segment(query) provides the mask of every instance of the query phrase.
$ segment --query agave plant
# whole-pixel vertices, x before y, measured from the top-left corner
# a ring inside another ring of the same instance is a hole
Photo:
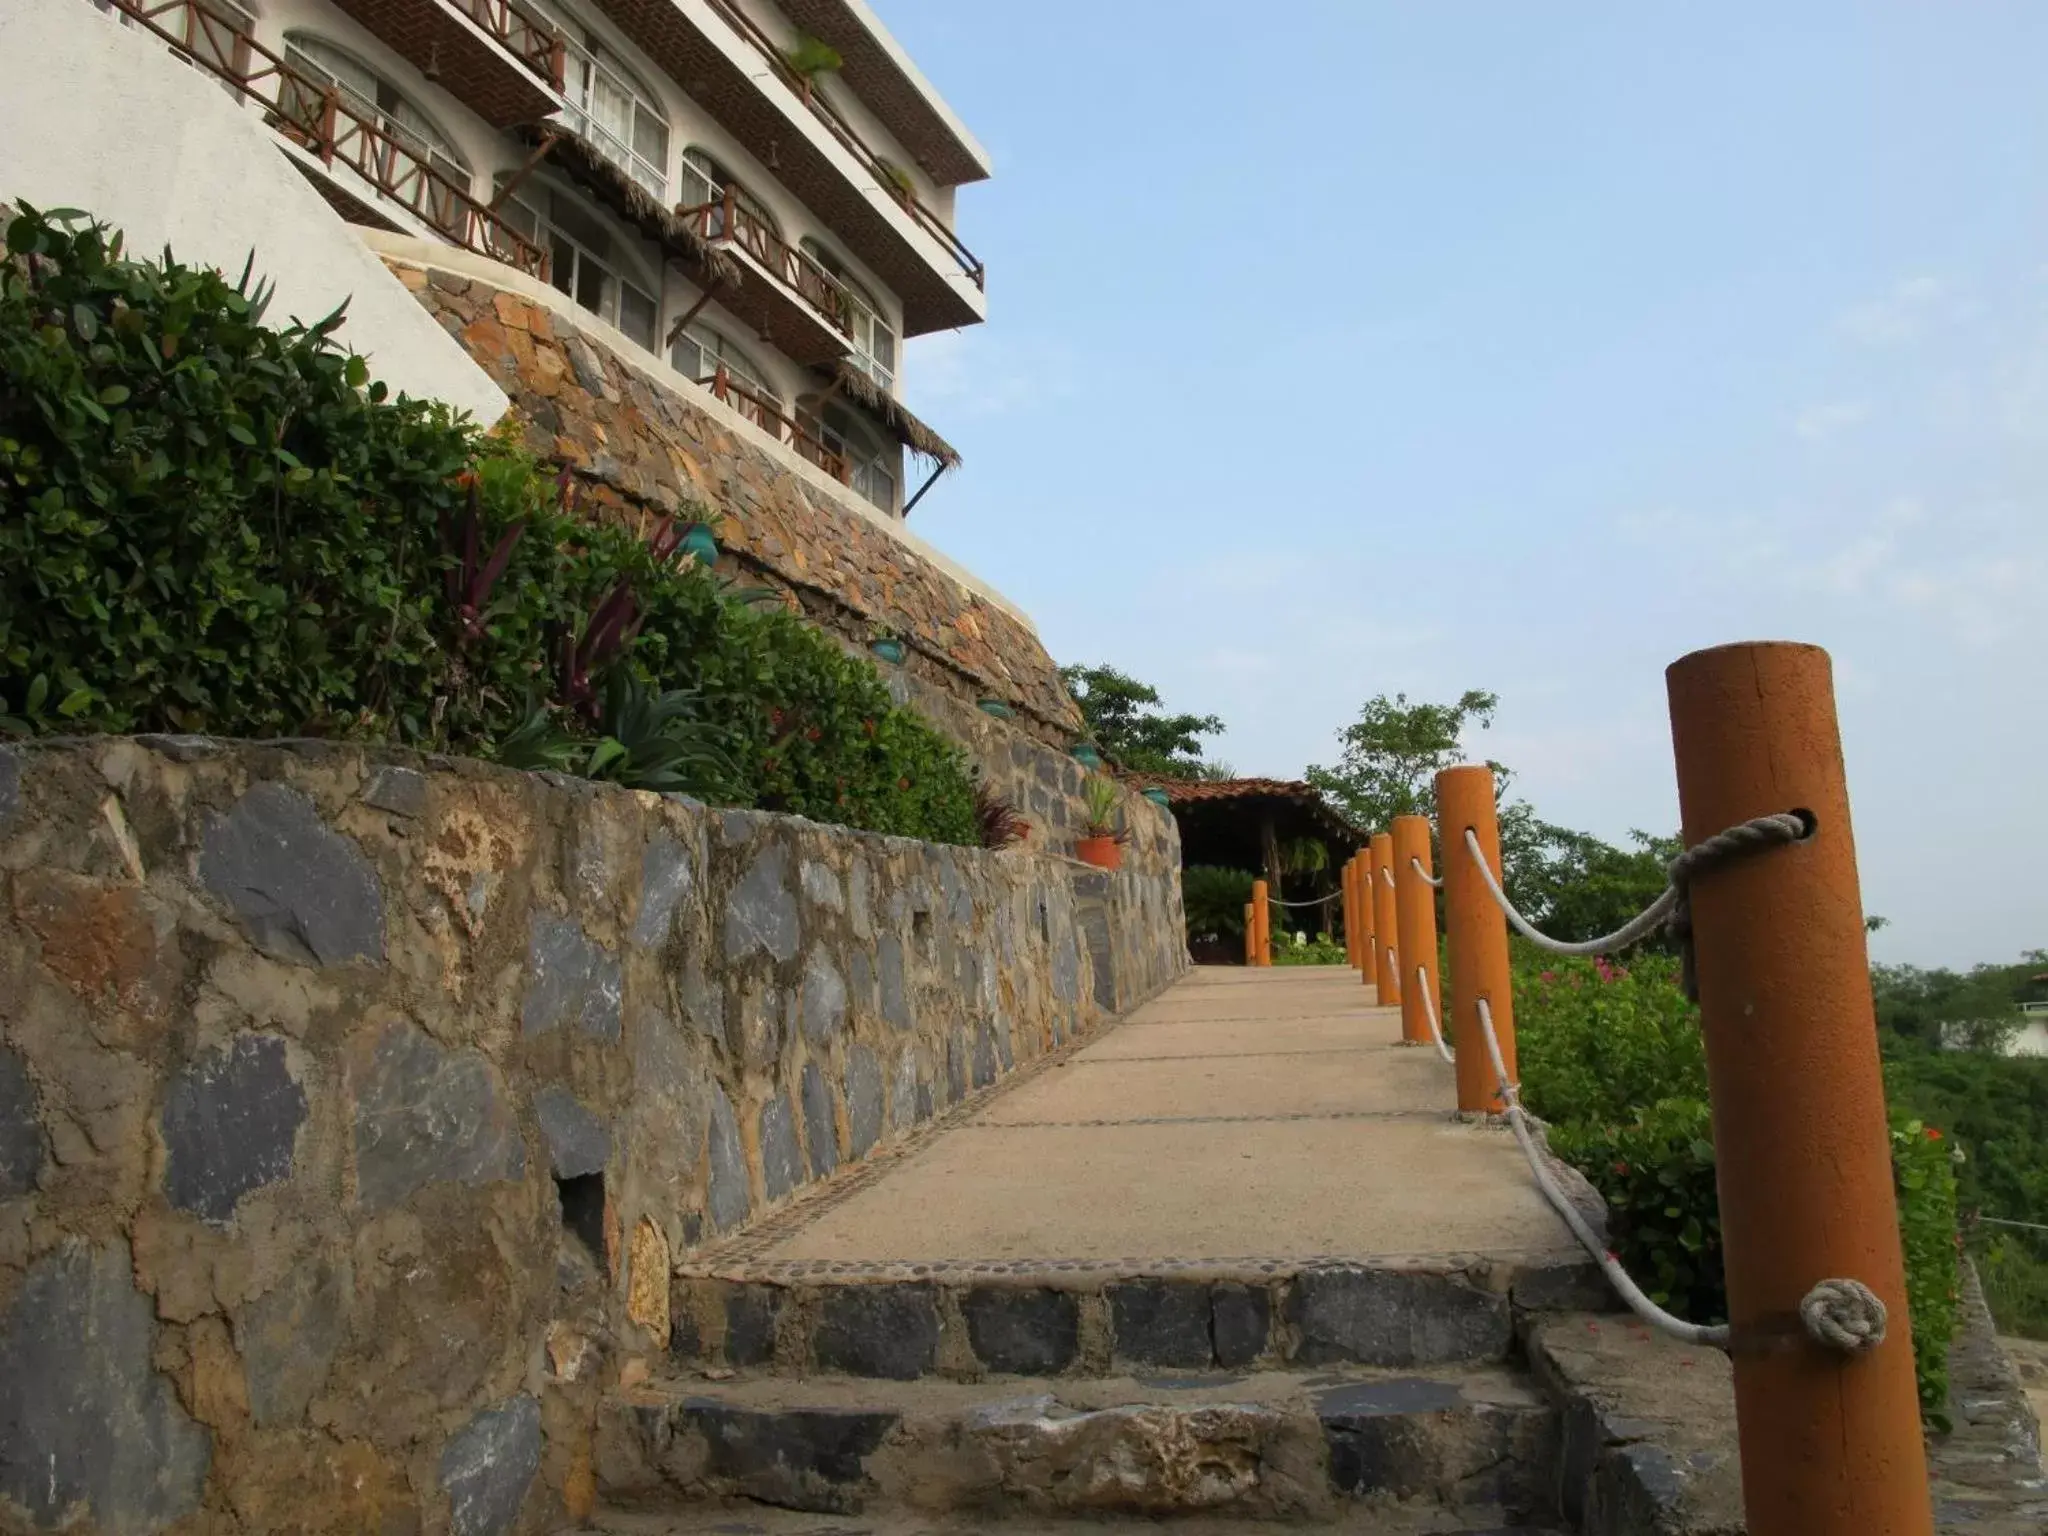
[[[699,714],[701,699],[694,689],[657,690],[644,683],[630,666],[614,666],[604,678],[599,734],[595,738],[577,735],[565,726],[566,713],[554,706],[534,705],[520,725],[497,744],[496,759],[508,767],[562,772],[663,794],[713,791],[731,778],[733,768],[719,729]]]
[[[1128,842],[1131,834],[1123,819],[1121,794],[1115,782],[1105,775],[1096,774],[1088,777],[1083,788],[1083,804],[1085,819],[1085,835],[1089,837],[1109,837],[1120,843]]]

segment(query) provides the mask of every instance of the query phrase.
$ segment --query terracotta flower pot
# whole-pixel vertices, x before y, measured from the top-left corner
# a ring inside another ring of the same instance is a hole
[[[1077,839],[1074,855],[1083,862],[1110,872],[1119,871],[1123,858],[1123,847],[1116,837],[1104,835]]]

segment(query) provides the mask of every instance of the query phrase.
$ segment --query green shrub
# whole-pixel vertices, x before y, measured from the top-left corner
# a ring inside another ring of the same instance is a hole
[[[1515,963],[1517,1053],[1525,1104],[1550,1124],[1551,1147],[1587,1177],[1609,1203],[1612,1249],[1651,1299],[1689,1320],[1712,1324],[1727,1319],[1724,1263],[1704,1051],[1696,1008],[1684,997],[1669,957],[1645,954],[1626,967],[1602,961],[1557,961],[1518,945]],[[1912,1335],[1923,1415],[1940,1425],[1947,1394],[1946,1355],[1955,1325],[1957,1232],[1955,1167],[1943,1134],[1895,1105],[1891,1125],[1892,1159],[1906,1269]]]
[[[1325,933],[1320,933],[1302,943],[1296,943],[1292,933],[1281,933],[1274,939],[1272,959],[1275,965],[1319,966],[1348,964],[1349,956],[1344,944]]]
[[[1254,876],[1247,871],[1213,866],[1190,866],[1182,870],[1182,894],[1188,937],[1191,944],[1207,939],[1230,939],[1242,943],[1245,931],[1245,906],[1251,901]]]
[[[676,553],[683,526],[667,518],[642,534],[577,518],[567,487],[506,441],[432,403],[394,398],[332,339],[342,317],[268,327],[261,292],[206,270],[126,259],[103,230],[26,210],[9,225],[0,301],[0,728],[36,731],[184,731],[236,736],[330,735],[495,757],[501,744],[588,743],[563,759],[587,771],[854,826],[954,843],[976,842],[971,783],[961,753],[912,714],[894,707],[877,674],[779,606],[763,607]],[[623,754],[607,745],[619,667],[645,698],[664,701],[651,727],[668,737]]]

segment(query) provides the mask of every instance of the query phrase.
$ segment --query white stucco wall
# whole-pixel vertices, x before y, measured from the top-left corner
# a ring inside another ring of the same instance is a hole
[[[256,270],[277,286],[269,317],[316,319],[348,299],[349,316],[338,337],[369,359],[373,373],[397,391],[444,400],[489,423],[508,408],[504,396],[454,339],[440,329],[292,165],[254,111],[239,108],[211,77],[174,59],[165,45],[78,0],[0,0],[0,199],[23,199],[41,208],[75,207],[124,231],[131,252],[151,255],[168,246],[180,260],[237,273],[253,249]]]

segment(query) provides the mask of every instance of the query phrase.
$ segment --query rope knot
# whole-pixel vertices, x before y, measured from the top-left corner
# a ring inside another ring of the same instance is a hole
[[[1681,951],[1681,984],[1688,999],[1699,1001],[1693,948],[1689,885],[1693,877],[1703,870],[1759,849],[1799,842],[1812,835],[1814,827],[1807,817],[1794,811],[1761,816],[1729,828],[1681,852],[1666,869],[1673,900],[1665,925]]]
[[[1850,1355],[1864,1354],[1882,1344],[1886,1335],[1888,1316],[1884,1302],[1866,1285],[1856,1279],[1839,1278],[1821,1280],[1807,1294],[1799,1306],[1800,1318],[1810,1338],[1817,1344]]]

